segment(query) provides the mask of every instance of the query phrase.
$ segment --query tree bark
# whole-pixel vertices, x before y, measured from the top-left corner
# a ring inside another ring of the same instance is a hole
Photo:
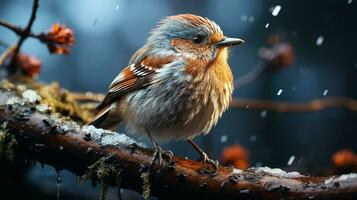
[[[156,164],[150,169],[152,151],[143,147],[135,145],[135,141],[125,135],[95,128],[91,126],[81,126],[77,123],[53,113],[36,99],[28,95],[20,95],[12,91],[1,89],[0,94],[0,120],[2,127],[0,132],[3,136],[1,142],[3,147],[7,148],[7,152],[13,151],[16,159],[26,158],[42,162],[54,166],[59,170],[66,169],[102,184],[104,189],[108,185],[131,189],[143,193],[144,197],[155,196],[161,199],[276,199],[357,199],[357,174],[350,174],[332,177],[317,177],[303,176],[296,172],[285,172],[279,169],[261,168],[251,168],[245,171],[221,166],[216,173],[210,166],[204,166],[199,162],[175,156],[172,163],[164,162],[161,167]]]

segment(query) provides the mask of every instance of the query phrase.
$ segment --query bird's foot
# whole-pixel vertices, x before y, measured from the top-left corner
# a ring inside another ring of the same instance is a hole
[[[200,160],[202,161],[203,165],[206,164],[208,164],[214,167],[214,171],[217,171],[219,167],[219,162],[216,160],[210,159],[206,153],[191,139],[188,139],[188,141],[199,154],[200,156]]]
[[[205,152],[201,152],[201,160],[203,164],[209,164],[214,167],[215,171],[217,171],[219,167],[219,162],[218,160],[214,160],[208,157],[208,156]]]
[[[163,157],[165,157],[167,158],[167,162],[170,163],[172,162],[174,155],[171,151],[167,150],[164,150],[158,145],[154,147],[154,150],[152,158],[150,165],[150,169],[151,167],[151,165],[152,167],[155,162],[157,158],[158,159],[159,165],[160,166],[162,165]]]

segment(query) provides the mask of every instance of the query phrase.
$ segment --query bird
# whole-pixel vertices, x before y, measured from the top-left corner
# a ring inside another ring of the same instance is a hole
[[[154,148],[151,164],[158,159],[161,166],[163,155],[171,160],[173,155],[171,151],[163,150],[157,141],[178,140],[187,140],[200,155],[200,159],[203,163],[210,164],[218,168],[219,162],[212,159],[193,141],[194,137],[203,134],[208,134],[228,107],[232,97],[233,89],[233,75],[228,62],[229,47],[244,43],[243,39],[226,37],[218,24],[208,18],[192,14],[178,14],[163,18],[152,30],[142,48],[136,51],[131,58],[128,65],[116,76],[109,86],[108,91],[101,103],[97,107],[97,113],[89,124],[98,128],[115,129],[120,122],[124,122],[130,131],[141,136],[147,135]]]

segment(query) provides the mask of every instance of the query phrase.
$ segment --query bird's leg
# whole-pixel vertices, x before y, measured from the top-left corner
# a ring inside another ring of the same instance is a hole
[[[174,156],[172,152],[168,150],[164,150],[160,147],[159,143],[158,145],[148,129],[146,127],[145,131],[146,131],[149,138],[151,142],[154,147],[154,151],[152,159],[150,163],[150,168],[154,163],[157,157],[159,159],[159,163],[160,167],[162,163],[162,156],[164,156],[168,158],[168,163],[172,163],[171,162]]]
[[[193,147],[200,155],[200,159],[202,162],[203,163],[207,163],[213,165],[215,168],[217,170],[219,166],[219,162],[216,160],[210,159],[206,153],[191,139],[188,139],[188,141]]]

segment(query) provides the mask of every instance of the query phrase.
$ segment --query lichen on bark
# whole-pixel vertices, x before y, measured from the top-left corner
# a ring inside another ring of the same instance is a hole
[[[3,158],[10,160],[11,162],[14,160],[15,156],[15,150],[17,143],[17,142],[14,136],[8,132],[7,127],[7,122],[3,122],[0,127],[0,158],[5,159]]]
[[[113,176],[114,177],[115,183],[119,188],[120,185],[122,180],[121,178],[121,174],[123,166],[119,163],[115,162],[113,158],[113,155],[108,155],[110,156],[103,157],[98,160],[90,166],[89,166],[86,174],[81,177],[85,180],[89,178],[92,182],[93,186],[97,185],[98,181],[102,186],[99,198],[100,200],[104,200],[105,198],[105,194],[107,190],[109,184],[109,180],[113,180]]]
[[[141,176],[142,182],[143,180],[142,187],[142,195],[145,200],[147,200],[150,196],[150,172],[148,171],[144,171],[146,172],[142,172],[140,178]]]

